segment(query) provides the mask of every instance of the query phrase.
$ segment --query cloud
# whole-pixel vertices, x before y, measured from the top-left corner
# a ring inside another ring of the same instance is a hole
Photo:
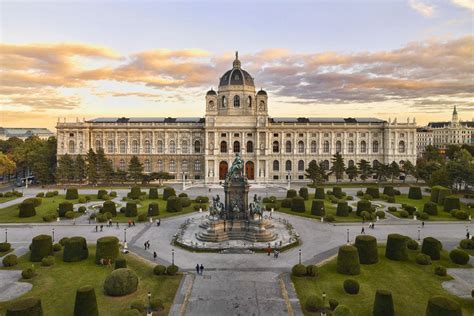
[[[410,7],[422,15],[429,18],[434,16],[435,14],[435,7],[436,6],[427,4],[420,0],[409,0],[408,4],[409,2]]]
[[[474,11],[474,0],[451,0],[452,3],[460,7],[470,9],[468,10]]]

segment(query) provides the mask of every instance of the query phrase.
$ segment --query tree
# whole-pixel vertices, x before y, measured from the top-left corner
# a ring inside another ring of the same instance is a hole
[[[472,181],[474,174],[474,161],[472,155],[466,150],[462,149],[455,153],[452,160],[446,163],[446,172],[449,180],[455,187],[455,189],[460,190],[464,186],[465,190],[466,189],[473,184]]]
[[[96,159],[97,169],[98,181],[105,183],[110,182],[111,177],[112,179],[113,167],[110,162],[106,157],[103,148],[99,148],[96,153]]]
[[[332,161],[332,165],[330,169],[331,170],[331,174],[334,174],[336,178],[336,182],[339,182],[343,177],[343,175],[345,171],[345,166],[344,161],[342,155],[338,152],[333,156]]]
[[[430,179],[426,183],[430,186],[440,185],[446,187],[452,187],[453,183],[450,179],[449,177],[445,166],[442,166],[442,167],[436,170],[431,174]]]
[[[95,153],[92,148],[88,151],[86,159],[87,163],[87,169],[86,167],[87,173],[87,177],[88,183],[92,184],[96,184],[98,180],[98,173],[97,158]]]
[[[103,183],[104,183],[108,185],[110,184],[112,180],[114,175],[114,171],[112,161],[108,159],[107,159],[103,162],[102,166],[103,170],[102,174],[103,178],[102,177]]]
[[[15,170],[16,166],[15,162],[9,157],[5,154],[1,152],[0,153],[0,174],[9,174]]]
[[[359,172],[356,165],[351,165],[346,169],[346,173],[351,182],[358,177]]]
[[[74,161],[70,155],[66,154],[62,156],[61,157],[58,162],[58,166],[56,172],[56,178],[59,182],[64,183],[68,183],[74,181],[75,171]]]
[[[430,180],[431,176],[433,172],[439,169],[443,166],[440,162],[434,161],[429,161],[423,158],[424,159],[419,159],[415,168],[415,176],[417,180],[421,179],[428,183]]]
[[[374,165],[373,172],[374,173],[377,179],[377,181],[382,181],[384,180],[391,175],[391,165],[387,164],[378,163]]]
[[[305,171],[305,177],[311,180],[313,185],[320,184],[324,182],[325,176],[324,172],[320,165],[314,160],[312,160],[309,164],[307,169]]]
[[[394,161],[388,166],[387,171],[388,175],[389,174],[391,178],[391,182],[393,183],[394,179],[395,178],[400,176],[400,168],[398,164]]]
[[[461,147],[459,145],[451,144],[449,145],[448,145],[445,151],[445,155],[449,160],[453,160],[455,159],[455,155],[461,150]]]
[[[402,166],[402,172],[404,173],[404,177],[405,176],[403,181],[405,182],[407,177],[410,175],[414,175],[415,173],[415,167],[408,159]]]
[[[84,159],[83,159],[81,155],[77,155],[76,157],[75,164],[75,180],[79,182],[80,183],[82,183],[86,177],[86,163]]]
[[[428,161],[432,161],[441,162],[443,159],[439,153],[438,149],[431,145],[427,145],[423,154],[423,158],[424,158]]]
[[[369,162],[363,159],[356,165],[358,165],[359,175],[360,173],[360,177],[365,183],[365,180],[371,176],[373,172]]]
[[[143,166],[140,162],[137,156],[133,155],[129,163],[128,170],[128,172],[132,180],[136,183],[142,179],[143,167]]]
[[[121,183],[122,185],[127,179],[127,173],[125,171],[121,170],[117,170],[113,175],[114,180]]]

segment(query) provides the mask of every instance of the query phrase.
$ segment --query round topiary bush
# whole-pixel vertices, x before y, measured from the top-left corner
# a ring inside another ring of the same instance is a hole
[[[59,217],[64,217],[67,212],[69,211],[73,211],[73,205],[71,202],[67,202],[61,202],[58,207],[58,213]]]
[[[44,257],[41,262],[41,265],[44,266],[48,267],[49,266],[53,266],[55,263],[55,257],[53,256],[46,256],[48,257]]]
[[[358,281],[353,279],[346,279],[345,281],[344,279],[343,286],[344,290],[346,293],[354,295],[359,293],[360,286]]]
[[[172,196],[176,196],[176,192],[175,192],[174,188],[169,187],[165,187],[163,190],[163,200],[168,200],[168,198]]]
[[[380,219],[384,219],[385,217],[385,212],[381,210],[375,212],[375,216],[379,218]]]
[[[303,197],[301,197],[297,196],[292,199],[291,208],[292,211],[296,212],[303,213],[306,211],[305,206],[305,202]]]
[[[442,296],[434,296],[429,299],[426,310],[426,316],[462,316],[462,311],[460,306],[457,302],[450,298]]]
[[[438,198],[437,203],[440,205],[444,205],[445,198],[448,196],[451,196],[452,192],[451,189],[447,188],[441,187],[438,194]]]
[[[183,208],[188,207],[190,206],[192,202],[190,198],[186,197],[178,197],[180,201]]]
[[[337,198],[339,198],[339,199],[343,197],[343,192],[341,187],[335,186],[332,191],[333,195]]]
[[[291,198],[286,198],[281,201],[281,207],[284,208],[291,208],[292,200]]]
[[[41,260],[45,257],[53,254],[52,237],[48,235],[38,235],[32,239],[30,256],[30,261],[35,262],[41,262]]]
[[[68,188],[66,191],[66,195],[65,199],[68,200],[75,200],[79,198],[78,189],[76,188]]]
[[[94,288],[91,286],[83,286],[78,288],[76,292],[75,302],[74,309],[74,316],[97,316],[99,315],[96,297]]]
[[[170,212],[181,212],[182,210],[182,208],[181,199],[175,196],[170,196],[167,200],[167,211]]]
[[[113,296],[123,296],[132,293],[134,293],[137,289],[139,281],[138,277],[135,272],[127,268],[123,268],[112,271],[106,278],[104,284],[104,290],[106,295]]]
[[[102,237],[97,240],[96,247],[96,258],[95,260],[97,264],[99,264],[101,259],[111,259],[113,262],[118,257],[119,253],[119,241],[117,237],[113,236],[105,236],[107,237]]]
[[[308,200],[309,196],[308,188],[306,187],[301,187],[299,190],[299,196],[303,198],[304,200]]]
[[[302,264],[297,264],[292,267],[292,275],[299,277],[305,276],[307,272],[307,271],[306,267]]]
[[[404,261],[408,259],[407,246],[407,237],[402,235],[396,234],[389,234],[387,239],[386,250],[385,255],[387,259],[398,261]]]
[[[395,315],[392,294],[390,291],[382,290],[377,290],[376,292],[375,299],[373,307],[373,316],[393,316]]]
[[[419,246],[418,242],[412,239],[408,239],[410,240],[407,240],[407,248],[411,250],[418,250]]]
[[[322,299],[318,296],[314,295],[310,295],[307,299],[305,303],[305,309],[309,312],[316,312],[323,308],[323,303]]]
[[[353,316],[353,314],[352,312],[347,306],[343,305],[338,305],[335,309],[332,315],[333,316]]]
[[[156,275],[162,275],[166,274],[166,267],[163,265],[156,265],[153,270],[153,273]]]
[[[171,265],[166,268],[166,273],[171,276],[176,275],[179,270],[178,266],[177,266],[173,264]]]
[[[460,241],[460,248],[463,249],[474,249],[474,240],[470,239],[464,239]]]
[[[30,297],[30,298],[21,299],[14,302],[9,305],[6,310],[6,316],[43,316],[43,312],[41,302],[39,298]]]
[[[460,220],[467,220],[469,218],[469,214],[467,212],[460,210],[456,212],[455,213],[455,217]]]
[[[64,217],[67,219],[73,219],[75,217],[75,213],[73,211],[70,211],[66,212]]]
[[[324,200],[313,200],[312,203],[311,210],[311,214],[317,216],[323,216],[325,215],[325,211]]]
[[[358,249],[359,260],[361,264],[374,264],[378,262],[378,256],[377,241],[375,237],[368,235],[360,235],[356,237],[354,245]]]
[[[330,309],[333,311],[336,309],[339,304],[339,303],[336,299],[330,298],[328,302],[329,304]]]
[[[315,265],[310,265],[306,266],[306,276],[312,277],[316,277],[318,274],[318,267]]]
[[[286,198],[293,198],[297,196],[297,194],[296,190],[292,189],[288,190],[287,191]]]
[[[372,203],[368,200],[361,200],[357,202],[357,207],[356,212],[357,216],[361,216],[361,212],[365,211],[370,212],[371,212]]]
[[[444,200],[444,204],[443,204],[445,213],[446,212],[450,212],[450,211],[455,209],[457,210],[461,209],[460,200],[457,196],[447,196]]]
[[[345,245],[339,248],[337,259],[337,271],[342,274],[349,275],[356,275],[360,273],[360,267],[359,256],[357,248],[353,246]]]
[[[158,216],[159,214],[159,207],[158,203],[150,203],[148,207],[147,216],[149,217]]]
[[[120,314],[120,316],[140,316],[142,315],[141,312],[140,312],[136,309],[129,309],[122,311]]]
[[[338,202],[337,206],[336,215],[338,216],[345,217],[349,216],[349,207],[347,202],[345,201],[340,201],[342,202]]]
[[[150,188],[149,191],[149,196],[148,194],[149,199],[158,199],[159,197],[157,188]]]
[[[36,277],[36,275],[35,271],[31,268],[26,268],[28,269],[23,270],[21,274],[23,279],[30,279],[34,277],[35,275]]]
[[[378,187],[367,187],[365,194],[368,194],[372,196],[372,198],[380,198],[380,194],[379,189]]]
[[[4,267],[9,267],[14,266],[18,264],[18,258],[17,256],[13,254],[6,255],[8,256],[3,257],[2,263]]]
[[[397,210],[397,208],[393,206],[389,207],[386,209],[390,212],[396,212]]]
[[[439,260],[441,256],[440,252],[442,249],[442,245],[440,241],[432,237],[427,237],[423,239],[423,241],[421,251],[421,253],[428,255],[433,260]]]
[[[104,214],[108,212],[111,213],[114,218],[117,214],[116,206],[115,202],[109,200],[104,202],[102,207],[100,211],[100,213],[102,213]]]
[[[63,262],[75,262],[87,259],[89,255],[86,239],[83,237],[72,237],[67,240],[64,246],[63,257]]]
[[[414,186],[410,186],[408,194],[408,198],[411,199],[418,200],[422,199],[422,195],[421,188],[419,187]]]
[[[424,265],[431,265],[431,260],[430,256],[429,256],[425,254],[419,253],[421,254],[417,254],[416,259],[415,259],[417,264]]]
[[[68,237],[64,237],[59,240],[59,244],[62,246],[64,246],[68,239],[69,239]]]
[[[24,201],[18,205],[19,210],[19,214],[18,216],[22,218],[32,217],[36,215],[36,212],[34,203],[31,201]]]
[[[132,310],[136,310],[142,313],[146,311],[146,308],[144,302],[140,300],[135,300],[137,301],[133,301],[130,305],[130,307]]]
[[[463,250],[459,249],[453,249],[449,254],[449,256],[452,261],[453,262],[460,265],[464,265],[468,263],[470,258],[469,259],[469,254]]]
[[[430,215],[437,215],[438,213],[437,204],[431,201],[424,204],[423,212],[424,212]]]
[[[137,204],[133,202],[128,202],[126,203],[125,216],[128,217],[136,217],[137,215]]]
[[[441,276],[446,276],[447,274],[447,269],[443,266],[436,266],[434,271],[436,275]]]
[[[142,193],[140,187],[132,187],[130,192],[127,195],[128,198],[133,199],[139,199]]]
[[[127,268],[127,263],[125,258],[118,258],[115,260],[115,264],[114,269],[125,268]]]
[[[394,188],[393,186],[385,186],[383,189],[383,194],[387,195],[388,196],[393,196],[395,195]]]
[[[5,252],[10,250],[11,248],[11,244],[7,242],[4,242],[0,243],[0,252]]]
[[[325,192],[323,187],[317,187],[315,190],[315,199],[319,199],[324,200],[325,198]]]

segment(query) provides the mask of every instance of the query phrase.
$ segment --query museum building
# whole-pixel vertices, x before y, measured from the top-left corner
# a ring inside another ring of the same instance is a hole
[[[410,161],[415,164],[417,152],[416,120],[403,122],[373,118],[269,117],[268,112],[269,103],[267,92],[263,90],[256,91],[253,77],[241,67],[237,53],[232,67],[220,78],[217,92],[211,89],[205,96],[205,117],[189,118],[138,117],[100,118],[73,122],[57,121],[58,155],[85,155],[91,147],[94,151],[101,147],[116,169],[126,170],[131,156],[138,156],[144,167],[144,172],[168,172],[176,179],[200,180],[209,183],[218,183],[223,180],[236,154],[240,154],[245,163],[245,172],[250,182],[260,183],[304,180],[305,169],[312,160],[323,163],[324,168],[330,169],[333,154],[341,153],[347,166],[365,159],[373,164]]]

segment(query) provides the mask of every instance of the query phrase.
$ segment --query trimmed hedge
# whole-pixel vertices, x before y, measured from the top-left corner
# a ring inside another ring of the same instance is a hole
[[[159,197],[158,193],[158,189],[156,188],[150,188],[149,191],[149,199],[158,199]]]
[[[179,270],[178,266],[177,266],[173,264],[171,265],[169,265],[166,269],[166,273],[171,276],[176,275]]]
[[[442,246],[441,242],[438,240],[432,237],[427,237],[423,239],[423,241],[421,251],[421,253],[428,255],[433,260],[439,260],[441,256],[440,251],[441,253]]]
[[[303,213],[306,211],[305,206],[305,202],[303,197],[301,197],[297,196],[292,199],[291,208],[292,211],[296,212]]]
[[[356,275],[360,273],[360,264],[358,250],[355,246],[344,245],[339,248],[337,259],[337,272],[342,274],[349,275]]]
[[[106,190],[98,190],[97,198],[101,200],[105,198],[103,197],[106,197],[108,193]]]
[[[103,204],[102,209],[101,207],[100,213],[102,213],[104,214],[108,212],[112,214],[113,217],[117,216],[117,211],[115,202],[111,201],[105,201]]]
[[[459,249],[453,249],[449,254],[449,256],[452,261],[453,262],[460,265],[464,265],[468,263],[470,259],[469,255],[466,251]]]
[[[176,192],[175,192],[174,188],[169,187],[165,187],[163,190],[163,200],[168,200],[168,198],[172,196],[176,196]]]
[[[107,237],[102,237],[97,240],[96,247],[96,258],[95,260],[97,264],[99,264],[101,259],[112,259],[112,261],[115,261],[119,254],[119,241],[117,237],[113,236],[105,236]]]
[[[467,212],[460,210],[458,211],[456,211],[455,214],[454,214],[457,219],[462,220],[467,220],[469,218],[469,214]]]
[[[457,210],[461,209],[460,199],[458,197],[454,196],[447,196],[444,200],[444,204],[443,204],[445,213],[446,212],[450,212],[450,211],[455,209]]]
[[[125,258],[117,258],[115,261],[114,269],[125,268],[127,268],[127,263]]]
[[[81,287],[77,289],[76,293],[74,309],[74,316],[97,316],[99,315],[96,297],[94,287],[86,285]]]
[[[53,256],[47,256],[42,259],[41,264],[43,266],[51,266],[55,264],[55,257]]]
[[[309,198],[309,194],[308,189],[307,187],[303,187],[299,189],[299,196],[303,198],[304,200],[308,200]]]
[[[21,299],[14,302],[9,305],[6,310],[6,316],[43,316],[43,312],[42,308],[41,299],[33,297]]]
[[[375,295],[375,299],[373,307],[373,316],[393,316],[395,315],[392,294],[390,291],[382,290],[377,290]]]
[[[358,201],[357,204],[356,214],[357,216],[361,216],[361,212],[365,211],[370,212],[371,212],[372,205],[370,201],[368,200],[363,200],[365,199]]]
[[[430,215],[437,215],[438,213],[437,204],[433,202],[430,201],[424,204],[423,212],[426,213]]]
[[[32,217],[36,215],[35,204],[31,201],[24,201],[18,205],[19,211],[19,217],[22,218]]]
[[[65,244],[63,254],[63,262],[75,262],[87,259],[89,255],[89,251],[88,251],[86,239],[83,237],[70,237]]]
[[[338,202],[336,211],[336,215],[338,216],[345,217],[349,216],[349,207],[347,202],[345,201],[340,201],[342,202]]]
[[[420,253],[419,255],[418,253],[415,259],[416,263],[422,265],[431,265],[431,260],[430,256],[429,256],[425,254]]]
[[[78,189],[76,188],[69,188],[66,190],[66,194],[65,199],[68,200],[75,200],[79,198]]]
[[[296,190],[292,189],[288,190],[287,191],[286,198],[293,198],[297,196],[297,194]]]
[[[343,192],[341,187],[335,186],[332,191],[334,196],[340,199],[341,198],[343,197]]]
[[[324,201],[325,197],[325,192],[323,187],[316,187],[315,192],[315,199],[323,199]]]
[[[135,272],[127,268],[123,268],[112,271],[107,277],[104,282],[104,290],[106,295],[113,296],[122,296],[133,293],[137,290],[138,285],[139,281],[138,277]]]
[[[141,195],[141,188],[139,187],[132,187],[130,192],[127,195],[128,198],[133,199],[139,199]]]
[[[154,203],[154,202],[149,204],[147,214],[148,217],[157,216],[159,215],[159,207],[158,203]]]
[[[358,294],[360,287],[359,283],[357,280],[351,279],[346,279],[345,281],[344,279],[343,286],[344,290],[347,294],[351,294],[353,295]]]
[[[343,305],[338,305],[334,310],[332,316],[353,316],[353,314],[351,310],[347,306]]]
[[[0,244],[0,252],[5,252],[11,249],[11,244],[7,242],[3,242],[1,243]]]
[[[32,202],[36,208],[42,204],[42,199],[37,197],[33,198],[28,198],[23,201],[24,202]]]
[[[422,199],[422,195],[421,188],[419,187],[414,186],[410,186],[408,194],[408,198],[411,199],[418,200]]]
[[[459,245],[461,249],[474,249],[474,240],[470,239],[464,239],[462,240],[461,240]]]
[[[316,312],[320,310],[324,307],[322,299],[318,296],[314,295],[310,295],[307,299],[304,306],[305,306],[305,309],[309,312]]]
[[[306,276],[312,277],[316,277],[318,274],[318,267],[315,265],[311,265],[311,264],[306,267]]]
[[[30,261],[35,262],[41,262],[42,259],[47,256],[53,255],[53,248],[52,237],[49,235],[39,235],[35,237],[32,240],[30,251]]]
[[[372,198],[380,198],[380,194],[379,189],[378,187],[367,187],[366,190],[365,194],[368,194],[372,196]]]
[[[407,237],[399,234],[389,234],[387,240],[385,255],[388,259],[396,261],[404,261],[408,260],[407,243]]]
[[[126,203],[125,216],[128,217],[136,217],[137,215],[137,204],[133,202],[128,202]]]
[[[291,208],[292,199],[290,198],[286,198],[282,200],[281,203],[281,207],[284,208]]]
[[[169,196],[167,200],[167,209],[165,209],[169,212],[178,212],[182,211],[182,203],[181,199],[175,196]]]
[[[383,189],[383,194],[387,195],[388,196],[395,196],[395,194],[394,187],[392,186],[385,186]]]
[[[311,210],[311,214],[317,216],[323,216],[325,215],[325,211],[324,200],[313,200],[312,203]]]
[[[64,201],[66,202],[61,202],[58,207],[58,216],[61,217],[65,217],[65,214],[69,211],[73,211],[73,204],[70,202]]]
[[[156,265],[153,269],[153,273],[156,275],[162,275],[166,274],[166,266],[162,265]]]
[[[307,268],[302,264],[297,264],[292,267],[292,275],[299,277],[305,276],[307,272]]]
[[[407,242],[407,248],[411,250],[418,250],[419,246],[418,242],[412,239],[409,239]]]
[[[443,296],[439,296],[437,295],[430,298],[427,305],[426,312],[426,316],[462,316],[462,311],[460,306],[457,302],[450,298]]]
[[[4,267],[9,267],[14,266],[18,264],[18,258],[17,256],[13,254],[10,254],[2,258],[2,263]]]
[[[378,256],[377,241],[375,237],[368,235],[360,235],[356,237],[354,245],[358,249],[359,261],[361,264],[374,264],[378,262]]]
[[[443,266],[436,266],[434,271],[436,275],[441,276],[446,276],[447,274],[447,269]]]
[[[192,204],[190,203],[192,203],[190,198],[183,196],[182,197],[178,197],[178,198],[181,202],[181,204],[183,208],[188,207]]]
[[[451,196],[452,194],[452,193],[451,189],[442,187],[444,188],[442,188],[440,189],[438,195],[438,199],[437,203],[441,205],[444,205],[444,201],[447,196]]]

